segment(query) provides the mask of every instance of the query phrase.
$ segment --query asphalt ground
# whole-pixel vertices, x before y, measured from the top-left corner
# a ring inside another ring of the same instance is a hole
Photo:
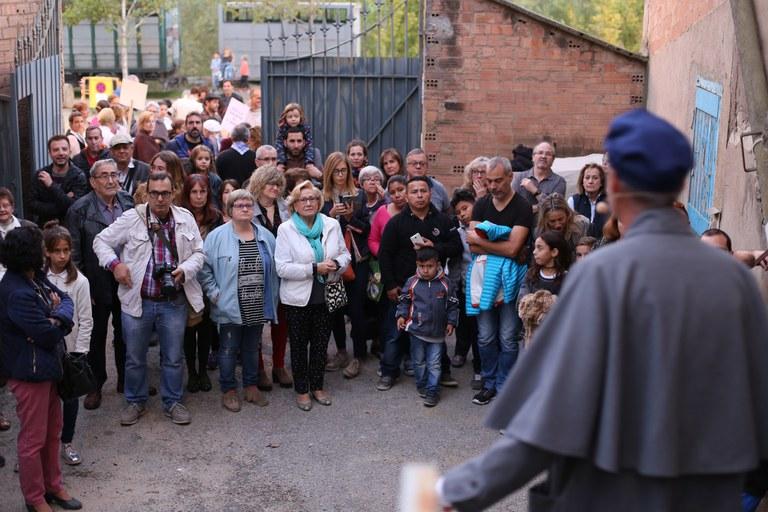
[[[309,413],[296,408],[293,390],[276,387],[266,394],[271,402],[265,409],[246,402],[238,414],[222,409],[216,371],[209,373],[215,389],[208,393],[185,394],[184,402],[194,416],[189,426],[175,426],[163,415],[159,396],[150,398],[148,413],[135,425],[123,428],[118,421],[124,398],[116,393],[113,367],[105,389],[101,409],[90,411],[80,408],[74,443],[83,456],[83,464],[74,467],[62,465],[66,488],[84,504],[84,511],[186,511],[205,512],[234,511],[305,512],[324,511],[396,511],[400,471],[407,462],[431,462],[443,470],[484,451],[500,434],[481,426],[488,407],[471,404],[471,362],[453,372],[461,386],[443,390],[440,405],[431,409],[423,407],[412,378],[403,377],[389,392],[376,391],[378,359],[368,358],[358,379],[345,380],[340,372],[326,373],[326,388],[332,395],[333,405],[325,408],[316,403]],[[0,433],[0,452],[8,462],[0,471],[0,511],[25,511],[14,465],[16,461],[15,439],[18,432],[14,400],[7,387],[0,390],[0,408],[13,423],[12,430]],[[522,512],[527,509],[526,491],[517,492],[490,510]],[[158,348],[150,349],[150,384],[159,387]],[[270,340],[265,329],[264,352],[271,354]],[[448,341],[450,355],[453,351],[453,338]]]

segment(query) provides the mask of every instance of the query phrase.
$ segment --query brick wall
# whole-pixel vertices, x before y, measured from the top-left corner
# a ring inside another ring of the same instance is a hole
[[[13,71],[14,63],[15,46],[18,35],[22,33],[25,28],[30,27],[40,5],[40,0],[0,0],[0,94],[10,95],[10,75]]]
[[[643,104],[645,63],[642,59],[621,53],[528,15],[522,11],[492,0],[427,0],[425,24],[426,36],[424,58],[423,128],[424,148],[430,160],[430,173],[440,176],[451,187],[461,184],[464,165],[478,155],[511,155],[512,148],[519,143],[531,145],[545,136],[556,142],[560,156],[577,155],[601,151],[603,138],[610,119],[619,113]]]

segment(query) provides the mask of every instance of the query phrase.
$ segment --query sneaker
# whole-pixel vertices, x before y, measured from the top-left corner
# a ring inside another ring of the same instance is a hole
[[[393,386],[394,380],[391,376],[383,376],[377,381],[376,389],[380,391],[385,391],[389,390]]]
[[[450,373],[442,372],[440,378],[439,385],[445,387],[458,387],[459,383]]]
[[[130,403],[125,407],[121,413],[120,421],[121,425],[125,426],[129,426],[134,424],[138,422],[139,418],[146,413],[146,408],[144,404],[137,403],[133,402],[135,403]]]
[[[207,365],[208,370],[216,370],[218,366],[218,351],[211,350],[211,351],[208,356]]]
[[[74,449],[70,443],[62,444],[61,456],[65,464],[73,466],[75,465],[79,465],[82,461],[80,454]]]
[[[269,403],[268,399],[261,394],[257,386],[246,386],[244,389],[244,400],[248,402],[253,403],[261,407],[266,407]]]
[[[481,375],[476,373],[473,377],[471,381],[471,389],[474,390],[478,391],[482,389],[483,387],[483,380]]]
[[[170,418],[173,423],[179,425],[185,425],[191,423],[191,415],[187,408],[182,404],[180,402],[176,402],[169,408],[165,411],[165,415]]]
[[[496,391],[492,389],[483,389],[472,398],[472,403],[479,405],[486,405],[496,396]]]
[[[353,358],[342,372],[345,378],[350,379],[357,377],[360,373],[360,362],[358,358]]]
[[[458,354],[451,359],[451,365],[455,368],[461,368],[466,362],[466,357]]]
[[[425,399],[424,397],[423,405],[426,407],[433,407],[437,405],[439,401],[439,395],[436,393],[427,393]]]
[[[427,392],[426,388],[417,388],[417,392],[419,396],[423,399],[424,398],[426,398],[427,394]]]

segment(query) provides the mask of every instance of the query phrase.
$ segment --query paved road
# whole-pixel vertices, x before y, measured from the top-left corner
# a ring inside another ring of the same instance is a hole
[[[80,411],[75,439],[85,461],[78,467],[64,466],[65,482],[72,493],[84,502],[86,511],[189,511],[202,512],[257,511],[280,512],[351,511],[382,512],[396,510],[399,470],[409,461],[431,461],[444,469],[480,452],[499,435],[480,426],[487,408],[471,404],[471,364],[454,371],[461,384],[458,389],[444,391],[441,403],[434,409],[425,408],[418,397],[412,379],[406,378],[386,393],[375,390],[377,359],[369,360],[359,378],[347,382],[340,373],[327,374],[327,386],[335,400],[331,407],[315,406],[308,414],[295,407],[293,391],[277,388],[268,394],[271,404],[263,409],[247,403],[237,415],[222,409],[218,391],[185,396],[185,402],[194,416],[190,426],[174,426],[162,414],[159,397],[151,398],[148,413],[133,427],[120,427],[118,415],[123,403],[111,379],[106,385],[103,405],[98,411]],[[0,390],[0,407],[14,423],[12,431],[0,433],[0,452],[8,459],[6,467],[0,470],[0,512],[25,510],[14,468],[16,424],[12,397],[6,388]],[[515,494],[491,510],[521,512],[526,510],[525,492]],[[157,349],[153,349],[150,358],[155,367],[150,372],[150,382],[158,386]]]

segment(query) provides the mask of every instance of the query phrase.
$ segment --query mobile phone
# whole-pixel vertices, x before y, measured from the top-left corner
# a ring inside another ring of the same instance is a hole
[[[424,239],[418,232],[410,237],[410,239],[414,245],[424,245]]]
[[[353,206],[354,201],[358,195],[354,194],[346,194],[341,196],[342,201],[348,208],[352,208]]]

